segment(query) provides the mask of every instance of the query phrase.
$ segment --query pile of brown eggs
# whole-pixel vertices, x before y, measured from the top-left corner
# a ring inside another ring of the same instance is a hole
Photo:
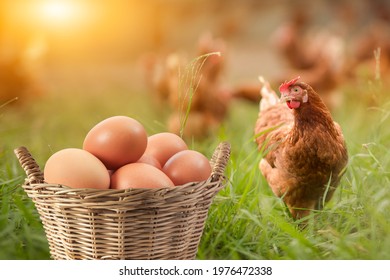
[[[151,188],[172,187],[191,182],[197,182],[205,180],[211,175],[211,168],[209,160],[202,154],[189,148],[182,138],[175,134],[166,132],[154,134],[149,136],[141,123],[134,119],[126,116],[113,116],[102,121],[96,125],[89,131],[84,140],[82,149],[74,148],[63,149],[53,154],[47,161],[44,168],[44,178],[46,183],[59,184],[74,188],[120,189],[133,188]]]

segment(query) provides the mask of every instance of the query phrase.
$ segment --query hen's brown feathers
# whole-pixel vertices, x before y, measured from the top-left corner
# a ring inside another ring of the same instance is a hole
[[[260,111],[255,130],[257,137],[256,141],[260,149],[266,152],[260,163],[259,167],[274,193],[283,199],[288,206],[294,218],[298,218],[307,215],[311,209],[320,209],[323,201],[328,201],[332,196],[347,163],[347,152],[340,126],[333,121],[330,113],[316,92],[308,84],[298,82],[293,85],[298,86],[308,93],[308,101],[295,109],[290,109],[284,104],[279,103]]]

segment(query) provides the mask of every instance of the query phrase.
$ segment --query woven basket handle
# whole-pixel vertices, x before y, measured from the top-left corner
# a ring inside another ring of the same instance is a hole
[[[211,177],[212,181],[216,181],[220,179],[218,178],[224,177],[224,174],[225,168],[229,160],[230,156],[230,144],[227,142],[221,142],[216,148],[210,161],[212,166],[212,172]]]
[[[22,167],[25,171],[26,172],[29,183],[35,184],[36,183],[43,183],[44,181],[44,177],[42,171],[41,171],[39,166],[26,147],[19,147],[14,150],[14,152],[20,163]]]

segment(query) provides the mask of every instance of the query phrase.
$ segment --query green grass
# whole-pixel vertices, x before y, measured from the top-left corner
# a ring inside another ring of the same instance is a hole
[[[291,220],[282,202],[273,195],[258,169],[260,157],[253,141],[253,129],[259,106],[243,102],[234,103],[228,119],[214,136],[202,141],[192,141],[190,146],[210,156],[218,143],[225,140],[230,142],[232,147],[231,159],[226,171],[227,181],[226,187],[216,196],[211,207],[198,252],[198,259],[390,259],[390,179],[390,155],[388,149],[390,141],[390,101],[385,95],[389,90],[367,83],[365,88],[347,84],[343,89],[345,100],[343,107],[334,112],[334,116],[343,128],[349,151],[350,160],[348,168],[333,198],[322,211],[311,214],[309,224],[304,230],[300,230],[297,223]],[[27,146],[41,167],[52,152],[67,147],[81,147],[83,139],[89,129],[100,120],[112,115],[127,115],[140,120],[150,134],[165,130],[164,121],[167,112],[154,107],[147,96],[141,93],[131,95],[123,89],[115,89],[109,94],[77,97],[64,92],[20,110],[7,105],[0,109],[0,200],[0,259],[49,259],[48,245],[37,213],[32,203],[21,188],[25,175],[13,153],[13,149],[21,145]]]

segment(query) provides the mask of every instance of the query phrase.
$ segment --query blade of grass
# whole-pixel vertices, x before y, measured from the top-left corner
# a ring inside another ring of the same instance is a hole
[[[188,120],[194,95],[195,95],[199,85],[202,78],[201,71],[208,57],[215,55],[221,56],[221,52],[211,52],[213,53],[208,53],[195,58],[185,68],[183,74],[179,68],[179,86],[179,100],[180,104],[179,109],[180,131],[180,136],[183,137],[185,128]]]

